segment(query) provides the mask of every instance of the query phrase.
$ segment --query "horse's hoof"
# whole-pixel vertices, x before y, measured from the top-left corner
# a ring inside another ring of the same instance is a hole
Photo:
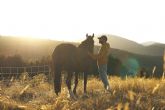
[[[73,92],[69,92],[68,96],[69,94],[68,98],[70,98],[74,100],[77,100],[77,98],[74,94]]]
[[[88,94],[86,93],[84,93],[82,97],[84,99],[89,98]]]
[[[77,92],[74,90],[73,91],[73,92],[76,96]]]
[[[73,90],[74,95],[78,98],[77,92],[74,92]]]
[[[55,94],[58,96],[58,93]]]

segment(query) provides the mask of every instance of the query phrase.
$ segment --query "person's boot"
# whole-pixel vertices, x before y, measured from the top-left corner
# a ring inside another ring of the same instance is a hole
[[[70,98],[74,100],[77,100],[77,98],[71,90],[69,90],[68,98]]]

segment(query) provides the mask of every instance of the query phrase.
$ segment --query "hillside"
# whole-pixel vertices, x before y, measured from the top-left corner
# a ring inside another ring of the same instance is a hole
[[[126,51],[121,50],[117,49],[112,49],[111,51],[111,55],[116,58],[120,59],[120,60],[122,63],[121,67],[123,65],[127,67],[128,68],[132,68],[136,67],[138,70],[142,68],[145,68],[147,72],[148,76],[150,73],[151,75],[154,67],[154,66],[156,67],[155,74],[157,76],[161,77],[163,72],[162,70],[163,68],[163,57],[161,56],[157,56],[141,55],[137,54],[128,52]],[[134,67],[130,67],[131,65],[135,65]],[[131,61],[133,60],[133,62],[129,62]],[[120,68],[121,70],[123,69],[121,68]]]
[[[53,53],[52,52],[57,45],[63,42],[59,41],[55,41],[39,39],[30,38],[26,38],[10,37],[0,37],[0,55],[11,56],[17,54],[21,55],[25,60],[36,60],[40,59],[44,56],[49,56]]]
[[[162,73],[162,67],[163,63],[162,59],[162,55],[158,56],[154,56],[157,54],[152,55],[147,53],[152,50],[155,50],[151,52],[154,52],[160,54],[164,45],[153,45],[146,47],[143,46],[135,42],[124,39],[125,38],[115,37],[111,36],[110,38],[109,36],[109,41],[112,47],[110,51],[111,55],[121,61],[121,64],[117,66],[119,66],[119,68],[123,68],[121,66],[123,65],[126,66],[126,67],[130,65],[126,63],[128,62],[132,65],[134,64],[130,63],[130,60],[134,60],[136,64],[136,72],[140,70],[139,69],[143,67],[146,68],[149,73],[151,73],[154,66],[157,66],[156,73],[161,75]],[[22,58],[27,61],[32,61],[39,60],[43,57],[51,57],[51,55],[54,49],[58,44],[62,43],[64,42],[59,41],[47,40],[39,39],[35,39],[12,37],[0,37],[0,55],[11,56],[17,54],[21,55]],[[95,53],[98,51],[99,47],[100,46],[95,46]],[[151,48],[148,50],[143,50],[147,48]],[[131,52],[129,51],[134,51],[136,50],[138,52]],[[137,53],[141,51],[143,53],[139,54]],[[74,45],[78,45],[78,43],[74,43]],[[148,54],[146,56],[145,53],[146,53]]]
[[[8,37],[7,37],[0,37],[0,55],[11,55],[16,54],[14,53],[20,54],[26,58],[28,58],[29,59],[32,55],[34,59],[38,59],[42,56],[52,55],[51,54],[53,50],[58,44],[62,43],[62,41],[49,40],[29,38]],[[152,45],[146,45],[137,43],[133,41],[120,37],[112,35],[108,35],[108,41],[110,44],[112,48],[121,50],[141,55],[154,56],[163,56],[164,48],[165,48],[165,44],[155,43],[150,44]],[[96,36],[95,39],[96,43],[98,46],[98,41]],[[75,43],[73,43],[76,45],[79,45]]]
[[[108,42],[110,42],[111,46],[111,47],[122,50],[127,51],[133,53],[139,54],[142,55],[157,56],[162,56],[165,48],[165,44],[156,43],[158,44],[152,43],[152,45],[146,46],[144,44],[140,44],[130,40],[117,36],[113,35],[108,35]]]

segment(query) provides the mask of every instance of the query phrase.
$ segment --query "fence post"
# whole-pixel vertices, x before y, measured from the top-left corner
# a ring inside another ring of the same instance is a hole
[[[12,72],[11,71],[11,67],[9,70],[10,70],[10,75]]]
[[[163,70],[162,79],[164,79],[165,71],[165,49],[164,49],[163,62]]]
[[[45,75],[46,75],[45,66],[44,64],[43,69],[45,70],[43,70]]]
[[[52,71],[50,66],[48,66],[48,68],[49,74],[48,72],[49,83],[51,83],[52,84],[53,82],[53,78]]]
[[[26,71],[26,67],[24,67],[24,74]]]
[[[157,66],[154,66],[152,72],[152,78],[153,78],[155,73],[156,67]]]
[[[37,69],[37,73],[35,73],[36,75],[40,74],[39,70],[40,72],[40,66],[38,64]]]
[[[32,72],[32,67],[30,67],[30,72],[32,73],[30,73],[33,77]]]
[[[9,80],[12,76],[11,73],[11,67],[9,67],[9,70],[10,72],[8,76]],[[7,69],[6,67],[6,71],[9,71]]]
[[[0,66],[0,81],[2,77],[2,68]]]

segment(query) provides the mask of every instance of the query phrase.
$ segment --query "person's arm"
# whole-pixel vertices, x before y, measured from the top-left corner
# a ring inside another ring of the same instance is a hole
[[[89,52],[88,55],[89,53],[89,57],[90,56],[94,59],[98,59],[103,57],[107,55],[110,47],[108,46],[103,46],[98,54],[93,54]]]
[[[89,51],[88,54],[91,58],[92,58],[96,60],[98,57],[98,55],[90,53]]]
[[[97,54],[88,53],[90,57],[91,57],[96,60],[103,57],[103,56],[107,54],[107,51],[105,49],[103,50],[99,52],[101,53]]]

